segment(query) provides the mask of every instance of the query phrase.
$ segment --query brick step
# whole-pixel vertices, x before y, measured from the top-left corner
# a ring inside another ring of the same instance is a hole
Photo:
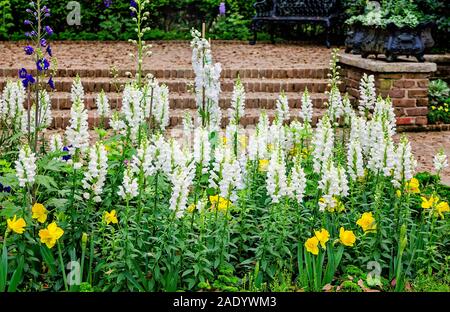
[[[64,129],[69,125],[70,115],[70,111],[55,111],[53,114],[53,121],[50,129]],[[184,110],[179,109],[170,111],[170,117],[169,128],[181,127],[183,118],[186,112],[190,112],[192,116],[195,116],[197,110]],[[245,127],[249,126],[256,125],[259,119],[261,111],[260,109],[247,109],[245,115],[241,120],[241,125]],[[100,118],[96,110],[89,110],[89,128],[92,129],[100,124]],[[315,125],[324,113],[326,109],[315,109],[313,117],[312,124]],[[229,117],[226,111],[222,110],[223,117],[222,120],[222,127],[225,127],[229,121]],[[299,115],[300,111],[299,109],[293,109],[291,112],[291,121],[295,119],[300,119]],[[275,110],[266,110],[267,114],[272,122],[275,115]]]
[[[243,80],[243,84],[247,92],[302,92],[307,88],[312,93],[322,93],[326,91],[328,83],[326,79],[314,79],[310,78],[306,79],[258,79],[251,78]],[[84,88],[85,92],[100,92],[102,89],[106,92],[112,92],[116,91],[115,86],[110,78],[96,77],[82,80],[82,84]],[[169,87],[170,92],[187,92],[191,89],[194,82],[192,79],[180,79],[164,79],[158,81],[165,84]],[[73,79],[68,77],[63,77],[55,80],[56,91],[66,92],[70,92],[73,83]],[[221,84],[221,88],[223,92],[232,92],[234,85],[234,80],[230,79],[222,79]],[[117,85],[119,89],[123,89],[119,86],[131,80],[124,78],[120,78]],[[7,80],[4,78],[0,78],[0,90],[3,90]]]
[[[327,77],[329,70],[326,66],[318,66],[305,65],[303,66],[297,66],[289,68],[223,68],[221,77],[232,79],[236,78],[238,74],[242,78],[306,78],[323,79]],[[57,70],[56,77],[76,77],[78,74],[81,78],[94,77],[112,78],[111,70],[107,68],[94,68],[90,69],[82,68],[62,68]],[[178,78],[191,79],[195,77],[192,68],[179,68],[177,69],[160,69],[144,70],[144,75],[150,73],[159,79],[169,79]],[[0,77],[6,77],[17,78],[18,74],[18,68],[0,68]],[[132,73],[133,77],[137,71],[126,69],[121,69],[117,71],[119,77],[127,77],[127,73]],[[36,70],[32,70],[31,73],[36,76]]]
[[[280,93],[253,92],[255,93],[246,93],[246,109],[259,108],[274,109],[276,106],[276,101]],[[196,109],[195,96],[189,93],[171,93],[169,97],[171,109]],[[72,105],[69,92],[54,92],[51,96],[53,110],[68,110]],[[286,94],[290,108],[300,108],[302,92],[288,92]],[[327,100],[327,96],[323,93],[310,93],[314,108],[324,108],[324,105]],[[114,93],[106,93],[109,100],[110,106],[114,109],[121,106],[122,94]],[[227,109],[230,107],[232,94],[231,92],[223,92],[220,97],[219,104],[222,109]],[[98,93],[86,93],[85,98],[85,104],[88,109],[96,109],[96,98]]]

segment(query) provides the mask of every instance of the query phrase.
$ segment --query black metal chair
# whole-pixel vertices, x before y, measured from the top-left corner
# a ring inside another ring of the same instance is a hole
[[[257,34],[263,25],[268,25],[271,36],[272,42],[274,42],[274,38],[273,25],[289,23],[295,24],[304,23],[319,23],[324,24],[326,31],[326,46],[330,48],[330,33],[331,27],[335,24],[339,17],[339,0],[258,0],[254,5],[256,12],[256,16],[252,19],[251,28],[255,37],[250,42],[253,46],[257,40]]]

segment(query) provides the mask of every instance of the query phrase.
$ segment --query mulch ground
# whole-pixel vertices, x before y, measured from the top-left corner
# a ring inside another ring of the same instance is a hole
[[[254,67],[273,68],[289,68],[292,64],[301,65],[315,64],[328,65],[330,56],[330,50],[324,47],[308,44],[279,44],[275,45],[260,43],[252,46],[245,42],[234,42],[212,41],[213,59],[225,67],[230,68],[250,68]],[[53,55],[58,59],[59,68],[78,68],[83,67],[108,68],[113,65],[121,69],[134,69],[136,63],[128,55],[135,52],[135,48],[127,42],[52,42]],[[191,65],[191,50],[189,41],[177,41],[173,42],[151,42],[153,55],[149,58],[145,58],[144,69],[186,68]],[[0,67],[23,67],[32,65],[32,61],[23,53],[24,42],[0,42]]]

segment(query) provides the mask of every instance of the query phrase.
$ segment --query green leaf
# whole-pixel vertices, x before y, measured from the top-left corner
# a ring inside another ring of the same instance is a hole
[[[8,288],[8,292],[14,292],[17,290],[17,286],[18,286],[22,278],[22,276],[24,265],[24,258],[22,255],[19,260],[18,265],[11,278],[10,283]]]

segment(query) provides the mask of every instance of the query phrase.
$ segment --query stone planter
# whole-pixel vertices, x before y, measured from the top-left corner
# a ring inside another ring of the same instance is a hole
[[[368,56],[373,54],[377,57],[379,55],[385,55],[388,62],[395,61],[398,56],[415,56],[419,62],[425,62],[424,55],[426,50],[434,46],[434,41],[431,34],[433,23],[420,23],[416,28],[404,27],[400,28],[391,23],[384,29],[374,27],[359,25],[353,25],[347,36],[345,44],[347,53],[360,54],[363,58],[367,58]]]

